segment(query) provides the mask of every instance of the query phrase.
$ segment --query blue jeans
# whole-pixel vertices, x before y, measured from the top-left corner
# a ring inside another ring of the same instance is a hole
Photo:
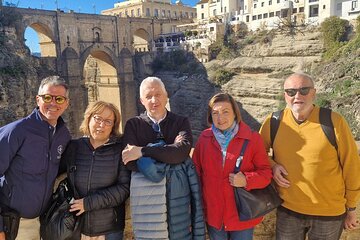
[[[209,225],[207,225],[208,233],[211,240],[252,240],[253,238],[253,234],[254,228],[247,229],[239,231],[225,231],[223,226],[221,230],[219,230]]]
[[[122,240],[123,238],[123,231],[121,231],[117,232],[110,233],[106,235],[105,236],[105,240]]]
[[[326,217],[317,217],[300,214],[296,215],[296,213],[291,212],[278,208],[276,222],[276,240],[305,240],[307,235],[309,240],[338,240],[340,237],[343,230],[344,225],[345,215],[337,217],[332,218]]]

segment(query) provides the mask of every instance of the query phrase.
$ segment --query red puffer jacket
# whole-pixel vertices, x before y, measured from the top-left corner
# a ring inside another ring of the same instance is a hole
[[[267,154],[264,147],[263,142],[259,134],[253,131],[242,121],[239,125],[239,131],[229,143],[224,167],[222,167],[222,157],[221,148],[216,140],[211,128],[204,130],[200,136],[195,148],[193,155],[193,160],[201,182],[204,206],[205,217],[208,224],[218,229],[224,226],[225,231],[237,231],[250,228],[261,222],[262,218],[253,219],[248,221],[240,221],[237,213],[233,188],[229,182],[229,174],[234,171],[236,161],[239,156],[244,139],[249,139],[249,143],[245,152],[240,171],[246,176],[247,183],[246,190],[263,188],[269,184],[272,177],[272,173]]]

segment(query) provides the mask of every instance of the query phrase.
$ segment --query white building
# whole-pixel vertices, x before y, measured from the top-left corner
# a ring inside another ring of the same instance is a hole
[[[232,24],[243,22],[248,25],[249,30],[266,29],[270,29],[278,26],[281,18],[286,18],[291,14],[292,20],[301,23],[312,24],[316,25],[321,23],[325,19],[331,16],[337,16],[343,19],[350,20],[354,19],[360,14],[359,2],[360,0],[202,0],[196,5],[197,13],[197,21],[202,23],[207,22],[212,22],[213,19]]]

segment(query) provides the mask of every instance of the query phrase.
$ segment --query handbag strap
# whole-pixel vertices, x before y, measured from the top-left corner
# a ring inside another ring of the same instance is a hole
[[[239,157],[237,159],[235,166],[234,173],[238,173],[240,171],[240,167],[242,163],[243,157],[248,144],[249,143],[249,139],[244,139],[244,140],[240,153]]]
[[[79,195],[77,191],[74,182],[75,184],[75,175],[76,167],[75,163],[77,146],[78,146],[78,140],[71,140],[67,149],[68,153],[66,160],[67,170],[67,176],[74,194],[74,196],[77,200],[79,197]]]

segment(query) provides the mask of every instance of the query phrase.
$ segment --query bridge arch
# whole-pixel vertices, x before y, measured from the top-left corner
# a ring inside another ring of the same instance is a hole
[[[151,39],[150,34],[144,29],[143,28],[139,28],[134,32],[133,39],[133,46],[135,51],[138,52],[147,52],[151,50],[150,48],[151,44],[150,45]]]
[[[88,103],[91,103],[100,100],[110,102],[116,105],[121,112],[121,93],[120,82],[118,78],[118,71],[117,59],[114,53],[105,47],[97,46],[92,46],[85,50],[81,57],[81,61],[80,66],[82,66],[83,72],[82,76],[83,76],[85,88],[87,89]]]
[[[27,23],[27,24],[24,30],[23,35],[23,39],[25,39],[25,30],[30,27],[31,28],[38,34],[39,43],[40,47],[41,57],[57,57],[57,54],[55,40],[55,36],[53,32],[49,26],[48,25],[41,22],[31,21],[33,22]]]

